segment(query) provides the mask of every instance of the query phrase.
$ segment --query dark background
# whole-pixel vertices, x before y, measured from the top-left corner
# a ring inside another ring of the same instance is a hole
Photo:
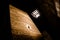
[[[10,25],[11,27],[10,23],[10,19],[9,8],[9,0],[0,0],[0,40],[11,40],[12,38],[11,34],[11,30]]]
[[[58,40],[58,37],[59,33],[58,35],[59,29],[58,25],[57,27],[57,21],[58,23],[57,19],[58,17],[57,16],[57,12],[55,8],[54,0],[14,0],[9,3],[16,7],[28,13],[31,18],[37,26],[40,31],[43,32],[45,30],[49,33],[54,40]],[[40,11],[41,15],[38,19],[33,18],[31,15],[31,13],[36,9],[38,9]]]
[[[42,33],[45,29],[49,34],[50,34],[53,39],[54,40],[59,40],[60,38],[59,37],[60,33],[59,35],[59,28],[60,30],[59,26],[60,27],[59,23],[60,25],[59,21],[60,23],[60,18],[57,17],[57,13],[55,7],[54,1],[52,0],[9,0],[11,1],[7,0],[8,1],[4,0],[6,1],[0,1],[2,2],[0,8],[1,12],[0,10],[1,15],[0,13],[1,20],[0,18],[1,22],[1,28],[0,29],[2,30],[0,36],[1,34],[0,38],[3,40],[4,39],[8,40],[12,40],[11,31],[11,30],[10,26],[11,28],[10,23],[10,19],[9,8],[9,4],[11,4],[16,7],[28,13],[31,18],[37,26]],[[33,18],[30,14],[31,12],[35,10],[36,9],[38,9],[40,11],[41,15],[42,16],[37,19]],[[58,20],[57,21],[57,19],[58,19]]]

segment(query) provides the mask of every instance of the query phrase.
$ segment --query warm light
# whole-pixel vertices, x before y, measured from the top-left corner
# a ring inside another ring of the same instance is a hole
[[[58,2],[55,2],[55,4],[57,12],[57,16],[60,17],[60,6]]]
[[[38,38],[36,37],[41,36],[41,33],[36,26],[27,13],[23,11],[12,6],[10,6],[10,14],[11,24],[12,34],[19,35],[25,35],[30,36],[34,38]],[[35,14],[37,18],[39,15],[40,14],[36,11],[38,10],[35,10]]]

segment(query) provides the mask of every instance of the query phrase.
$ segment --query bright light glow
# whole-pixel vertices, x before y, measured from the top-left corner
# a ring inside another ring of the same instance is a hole
[[[40,15],[39,11],[36,9],[37,10],[33,11],[31,15],[36,18],[38,18]]]

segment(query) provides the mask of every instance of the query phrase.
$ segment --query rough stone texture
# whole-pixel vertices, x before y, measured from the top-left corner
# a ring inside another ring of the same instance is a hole
[[[27,38],[26,40],[27,40],[28,38],[31,39],[29,38],[31,36],[32,39],[35,39],[41,36],[41,33],[26,12],[24,12],[14,7],[14,6],[11,5],[9,6],[10,7],[10,19],[11,19],[11,28],[12,30],[11,30],[13,35],[16,35],[19,36],[20,38],[22,37],[22,39],[21,40],[23,40],[24,39],[24,35],[26,35],[26,37],[25,38]],[[21,35],[22,35],[22,36]],[[21,37],[20,36],[21,36]],[[15,38],[16,38],[16,37]],[[14,40],[15,40],[15,39]]]

